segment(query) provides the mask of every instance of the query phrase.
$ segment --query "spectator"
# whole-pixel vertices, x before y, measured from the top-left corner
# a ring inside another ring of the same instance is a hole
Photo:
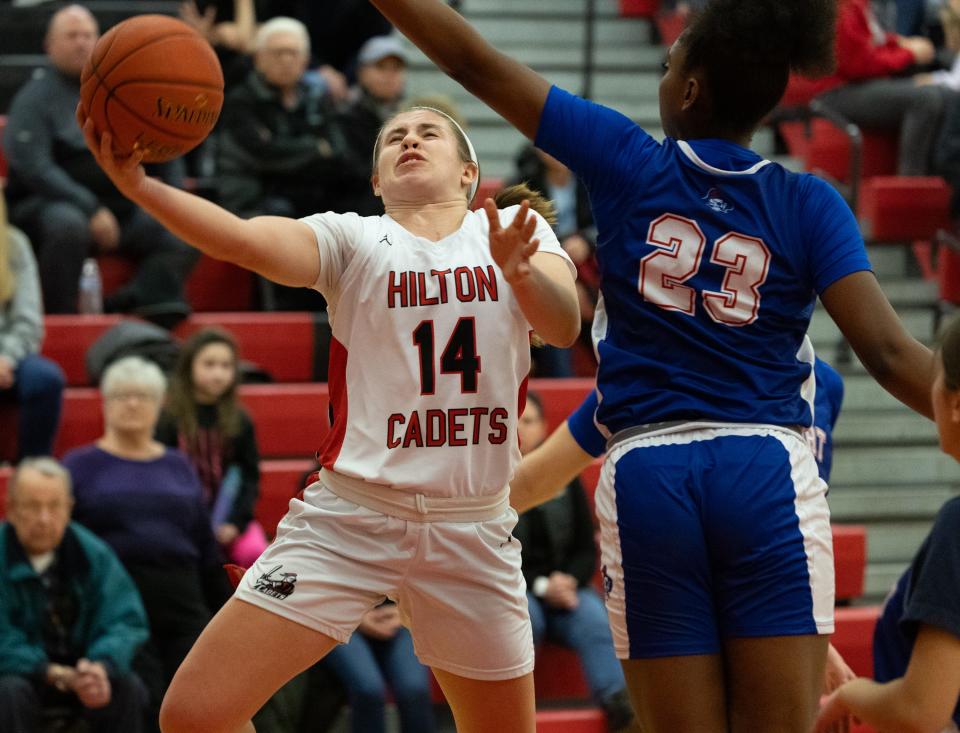
[[[75,115],[79,99],[79,75],[98,37],[98,25],[92,14],[80,5],[70,5],[56,12],[49,23],[44,47],[52,67],[20,88],[11,105],[3,143],[9,163],[10,220],[28,232],[38,252],[39,273],[48,313],[76,313],[79,277],[83,260],[92,253],[118,252],[139,262],[134,280],[106,299],[106,310],[137,313],[169,324],[188,313],[182,288],[197,255],[151,217],[121,196],[86,148]],[[181,165],[178,161],[159,167],[169,182],[179,182]]]
[[[957,731],[960,724],[960,541],[960,498],[953,498],[943,505],[929,534],[886,602],[874,633],[874,673],[877,680],[855,679],[837,690],[823,706],[816,727],[816,733],[830,733],[851,714],[878,731],[929,731],[933,733]],[[942,451],[960,461],[960,320],[954,319],[946,329],[936,361],[936,377],[932,390],[933,409]]]
[[[259,492],[259,457],[254,426],[248,414],[239,403],[237,392],[239,378],[237,345],[231,335],[218,329],[205,329],[196,333],[183,345],[172,380],[167,408],[161,416],[156,435],[157,439],[168,446],[181,449],[190,459],[198,473],[212,519],[215,536],[232,561],[244,567],[252,565],[268,543],[263,529],[252,517]]]
[[[839,9],[836,49],[837,69],[833,75],[818,81],[815,86],[823,103],[856,124],[866,128],[899,131],[898,174],[903,175],[926,175],[932,171],[934,146],[941,126],[945,103],[945,91],[935,87],[918,85],[909,75],[915,69],[929,64],[934,60],[935,48],[929,39],[916,36],[905,37],[885,32],[871,9],[869,0],[843,0]]]
[[[526,145],[516,158],[517,176],[513,183],[526,181],[532,189],[542,192],[553,204],[556,221],[552,226],[565,251],[570,255],[578,270],[577,286],[582,322],[581,339],[589,345],[591,325],[599,291],[599,272],[595,257],[596,235],[589,199],[585,188],[565,165],[551,156],[531,145]],[[537,377],[573,377],[572,351],[546,346],[533,351]]]
[[[362,216],[383,214],[383,204],[373,192],[367,162],[372,159],[375,142],[385,121],[400,109],[405,91],[407,72],[407,53],[400,40],[393,36],[378,36],[367,41],[358,54],[357,82],[348,105],[342,115],[342,127],[356,159],[364,162],[356,174],[343,181],[344,199],[339,209],[354,211]]]
[[[607,713],[609,731],[625,730],[634,718],[622,670],[616,657],[603,601],[590,586],[597,564],[592,513],[585,494],[577,478],[573,478],[558,496],[522,514],[513,533],[523,548],[522,563],[535,645],[548,638],[576,651],[593,698]],[[548,431],[540,397],[528,392],[526,406],[518,425],[521,454],[526,455],[543,443]]]
[[[51,458],[32,458],[21,463],[12,478],[7,499],[8,524],[0,524],[0,676],[0,731],[7,733],[36,733],[43,710],[58,707],[86,719],[95,733],[139,733],[146,693],[139,679],[130,669],[131,658],[147,637],[147,620],[136,588],[111,549],[84,528],[70,521],[72,503],[69,473]]]
[[[303,23],[292,18],[280,17],[266,22],[257,32],[254,56],[255,69],[227,96],[220,124],[219,195],[224,207],[243,216],[272,215],[299,217],[329,209],[347,153],[346,144],[333,120],[333,107],[320,91],[302,80],[309,57],[309,37]]]
[[[108,366],[101,380],[105,428],[104,435],[93,444],[70,451],[63,462],[72,475],[76,501],[75,518],[112,547],[138,587],[149,619],[151,639],[137,663],[150,690],[153,706],[158,706],[169,681],[211,616],[211,609],[230,595],[203,496],[203,490],[191,465],[179,451],[168,448],[153,438],[167,382],[157,366],[138,357],[125,357]]]
[[[292,18],[277,17],[260,27],[255,39],[254,70],[227,96],[220,125],[218,177],[219,197],[224,207],[242,216],[270,215],[300,217],[332,209],[341,176],[369,171],[368,159],[356,163],[350,158],[346,140],[335,123],[333,106],[318,87],[307,83],[303,78],[309,58],[309,37],[304,24]],[[324,306],[322,299],[311,291],[264,284],[264,308],[321,310]]]
[[[58,366],[38,353],[43,335],[43,312],[35,259],[29,243],[23,233],[7,225],[4,197],[0,193],[0,399],[14,401],[19,405],[18,458],[51,454],[59,422],[65,377]]]
[[[416,658],[410,633],[401,623],[399,609],[391,601],[366,612],[358,628],[346,644],[337,645],[320,664],[328,667],[344,684],[351,707],[351,730],[355,733],[384,733],[386,729],[385,708],[388,687],[392,692],[399,712],[401,732],[406,733],[431,733],[436,727],[432,707],[428,670]]]

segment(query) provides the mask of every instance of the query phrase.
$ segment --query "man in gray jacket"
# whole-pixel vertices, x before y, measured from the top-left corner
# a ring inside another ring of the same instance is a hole
[[[21,88],[12,102],[3,141],[9,165],[7,194],[11,221],[29,234],[36,248],[47,313],[68,313],[77,311],[78,282],[83,260],[94,253],[118,252],[139,262],[134,280],[106,300],[107,311],[135,312],[148,317],[158,312],[187,314],[182,287],[197,258],[196,252],[171,234],[161,224],[123,197],[100,168],[87,148],[74,116],[80,93],[79,75],[97,40],[99,26],[88,9],[72,4],[52,15],[44,45],[51,66]],[[177,160],[156,171],[172,184],[182,177],[182,164]]]

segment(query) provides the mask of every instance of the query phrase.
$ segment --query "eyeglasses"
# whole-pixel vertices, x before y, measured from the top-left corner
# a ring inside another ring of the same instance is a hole
[[[150,393],[139,391],[124,391],[122,392],[114,392],[107,395],[106,398],[111,401],[122,402],[132,401],[141,402],[149,402],[158,400],[156,395]]]

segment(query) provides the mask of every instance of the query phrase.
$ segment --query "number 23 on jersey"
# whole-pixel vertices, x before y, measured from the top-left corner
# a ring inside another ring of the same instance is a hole
[[[702,264],[702,257],[707,240],[697,221],[674,214],[664,214],[652,222],[648,230],[647,243],[659,249],[642,258],[640,265],[639,291],[643,299],[664,309],[696,315],[696,289],[683,284],[696,275]],[[718,323],[736,327],[748,325],[755,321],[759,311],[761,295],[760,288],[766,280],[770,263],[770,251],[761,239],[731,232],[715,240],[709,261],[726,269],[719,291],[706,290],[702,292],[703,306],[711,318]]]

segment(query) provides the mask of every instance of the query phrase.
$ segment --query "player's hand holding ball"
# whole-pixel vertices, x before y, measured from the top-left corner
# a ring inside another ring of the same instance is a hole
[[[163,162],[177,158],[200,144],[212,130],[218,120],[223,100],[223,74],[212,47],[198,32],[182,21],[162,15],[140,15],[119,23],[99,39],[81,74],[80,104],[76,115],[88,145],[99,163],[123,194],[132,197],[145,180],[141,162]]]

